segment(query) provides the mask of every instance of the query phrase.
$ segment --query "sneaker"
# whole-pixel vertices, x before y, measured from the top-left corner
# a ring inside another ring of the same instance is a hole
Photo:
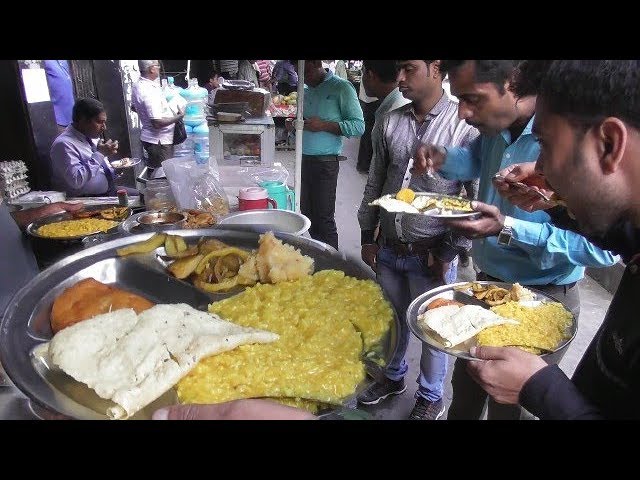
[[[382,383],[373,383],[365,390],[358,395],[358,402],[367,405],[374,405],[392,395],[399,395],[406,391],[406,387],[404,379],[397,381],[387,379]]]
[[[409,417],[410,420],[437,420],[444,414],[445,408],[444,402],[441,399],[434,402],[429,401],[421,397],[418,397],[415,405]]]

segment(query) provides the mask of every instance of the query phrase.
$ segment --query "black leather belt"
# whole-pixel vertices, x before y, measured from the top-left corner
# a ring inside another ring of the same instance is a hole
[[[314,161],[319,161],[323,162],[336,161],[341,160],[341,155],[340,156],[336,154],[326,155],[309,155],[303,154],[302,157],[307,160]],[[342,157],[342,158],[346,159],[346,157]]]
[[[406,243],[396,240],[383,238],[381,241],[382,246],[393,249],[397,255],[416,255],[427,254],[432,249],[440,245],[441,241],[441,237],[436,237],[413,242]]]

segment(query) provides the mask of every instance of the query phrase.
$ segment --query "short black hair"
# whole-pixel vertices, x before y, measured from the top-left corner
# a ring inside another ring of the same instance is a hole
[[[398,74],[398,68],[395,60],[363,60],[363,67],[375,73],[379,77],[382,82],[389,83],[396,81]]]
[[[550,66],[540,83],[540,98],[551,112],[565,117],[570,121],[588,128],[608,117],[616,117],[640,130],[640,60],[555,60]]]
[[[442,60],[440,67],[443,76],[447,73],[453,74],[466,63],[470,61],[474,62],[475,68],[475,77],[474,79],[476,83],[491,83],[495,84],[501,94],[505,94],[504,83],[512,78],[513,72],[520,62],[520,60]]]
[[[73,122],[78,122],[82,119],[91,119],[97,117],[101,113],[105,112],[104,105],[98,100],[91,98],[81,98],[76,101],[73,107],[72,114],[72,118]]]
[[[539,94],[542,80],[548,71],[554,60],[524,60],[514,69],[512,77],[510,81],[509,90],[513,92],[517,97],[522,97]]]
[[[207,77],[207,81],[208,80],[215,77],[219,77],[221,74],[222,73],[215,68],[213,68],[209,70],[209,76]]]
[[[423,60],[427,65],[428,66],[436,60]],[[409,60],[395,60],[396,64],[397,65],[402,62],[407,61]]]

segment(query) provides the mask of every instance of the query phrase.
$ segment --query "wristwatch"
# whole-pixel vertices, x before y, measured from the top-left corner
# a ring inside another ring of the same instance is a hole
[[[510,245],[512,238],[513,232],[512,227],[514,223],[515,218],[508,216],[504,216],[504,225],[502,229],[498,235],[497,243],[500,245],[506,246]]]

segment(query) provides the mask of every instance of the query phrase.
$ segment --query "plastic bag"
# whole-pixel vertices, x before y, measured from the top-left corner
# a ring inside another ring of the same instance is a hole
[[[172,192],[176,201],[178,208],[204,210],[218,217],[229,213],[229,203],[225,192],[218,179],[217,163],[214,157],[210,157],[208,163],[198,164],[193,156],[166,159],[162,164],[165,175],[170,184]]]
[[[289,173],[286,168],[277,163],[270,167],[259,166],[229,167],[224,166],[220,168],[220,180],[223,185],[228,186],[233,186],[242,187],[259,185],[263,181],[275,181],[287,184]]]

